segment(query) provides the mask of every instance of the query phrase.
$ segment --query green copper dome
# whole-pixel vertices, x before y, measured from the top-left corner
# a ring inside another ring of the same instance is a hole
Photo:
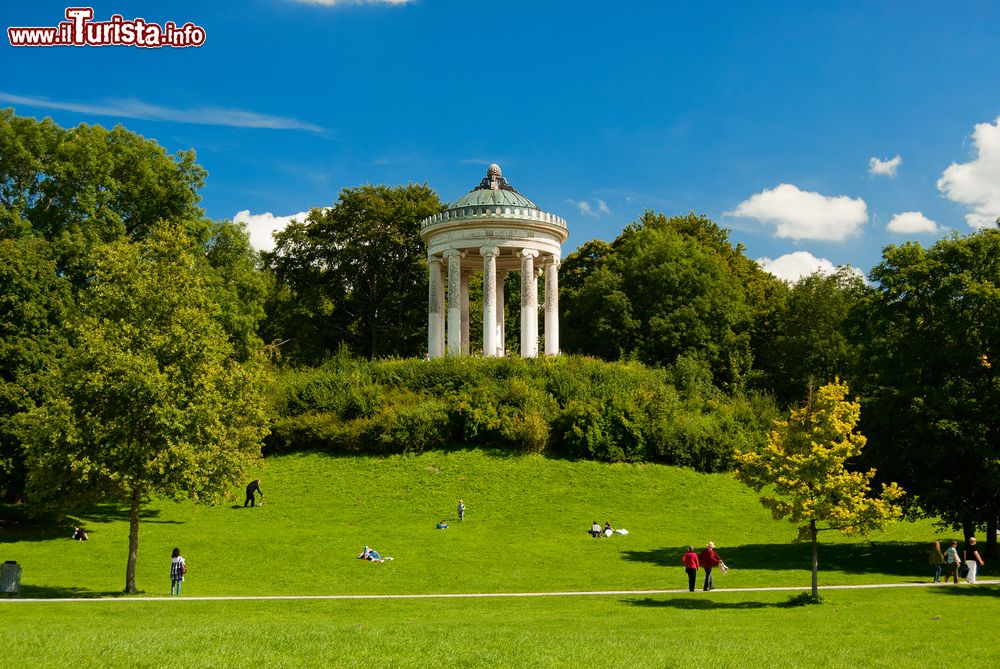
[[[468,193],[451,204],[450,208],[474,205],[496,205],[515,206],[535,209],[539,209],[535,204],[517,192],[504,190],[477,189]]]
[[[465,206],[486,205],[497,205],[521,207],[533,209],[538,209],[537,205],[519,193],[502,177],[499,166],[492,164],[487,171],[487,175],[481,182],[479,186],[451,204],[449,208],[456,208]]]

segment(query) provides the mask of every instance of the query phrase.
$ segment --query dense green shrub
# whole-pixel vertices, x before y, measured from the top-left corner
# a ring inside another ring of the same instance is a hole
[[[341,354],[318,369],[285,371],[278,380],[275,402],[277,417],[267,444],[269,452],[310,449],[351,452],[392,453],[416,452],[457,444],[607,461],[639,462],[654,461],[714,472],[730,468],[733,448],[747,449],[759,445],[777,412],[769,396],[729,396],[711,386],[697,361],[684,361],[675,369],[649,368],[637,363],[611,363],[575,356],[532,359],[446,358],[434,360],[404,359],[365,362]]]

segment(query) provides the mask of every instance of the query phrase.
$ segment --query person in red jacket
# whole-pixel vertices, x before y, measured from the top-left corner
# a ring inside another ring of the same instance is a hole
[[[694,552],[693,546],[686,546],[686,551],[681,558],[688,578],[689,590],[694,593],[697,574],[700,564],[698,554]]]
[[[713,542],[709,541],[705,549],[698,556],[701,567],[705,569],[704,591],[709,591],[713,589],[712,574],[712,569],[720,564],[722,560],[718,554],[714,550],[715,546]]]

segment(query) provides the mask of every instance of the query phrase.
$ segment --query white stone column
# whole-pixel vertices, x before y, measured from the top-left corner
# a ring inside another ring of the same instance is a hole
[[[496,343],[498,356],[502,356],[506,355],[505,325],[505,291],[504,289],[507,272],[503,270],[498,270],[496,280],[496,292],[497,296],[496,305],[496,326],[497,338]]]
[[[470,326],[469,309],[469,283],[470,273],[466,271],[461,272],[460,287],[461,313],[461,354],[466,356],[469,355],[470,343],[470,335],[469,330]]]
[[[538,254],[538,250],[524,249],[520,251],[521,263],[521,298],[520,302],[521,318],[521,357],[535,357],[537,353],[537,283],[534,265],[534,259]]]
[[[545,267],[545,292],[544,309],[545,355],[559,355],[559,324],[558,301],[558,270],[560,263],[560,259],[557,255],[553,255]]]
[[[447,352],[449,356],[458,357],[461,353],[461,293],[460,284],[461,262],[461,252],[457,250],[448,250],[442,253],[443,257],[447,258],[448,267],[447,318]]]
[[[444,356],[444,290],[442,275],[441,259],[437,257],[428,256],[429,278],[428,311],[428,357],[437,358]]]
[[[483,356],[494,357],[496,353],[496,274],[496,257],[499,253],[499,247],[483,247],[479,248],[484,260],[483,276]]]

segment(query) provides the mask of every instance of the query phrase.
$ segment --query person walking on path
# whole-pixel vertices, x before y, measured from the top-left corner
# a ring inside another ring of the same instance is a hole
[[[171,596],[176,595],[181,595],[181,587],[187,570],[185,561],[180,552],[179,548],[175,547],[172,552],[170,573],[171,585]]]
[[[969,584],[976,584],[977,578],[978,567],[985,564],[978,551],[976,538],[972,536],[968,538],[965,548],[964,557],[968,571],[966,579]]]
[[[460,498],[457,509],[458,517],[459,521],[464,521],[465,508],[464,501]]]
[[[929,564],[934,570],[933,582],[936,583],[940,582],[940,577],[942,572],[942,568],[945,563],[945,557],[941,550],[940,543],[939,541],[934,541],[929,556]]]
[[[689,591],[694,592],[695,590],[697,575],[700,564],[698,555],[694,550],[693,546],[688,545],[685,552],[682,557],[682,561],[688,578]]]
[[[713,568],[719,565],[722,561],[721,557],[714,551],[715,546],[713,542],[709,541],[706,547],[698,556],[699,562],[701,566],[705,571],[705,577],[703,590],[708,591],[713,590],[712,572]]]
[[[952,580],[956,585],[958,582],[958,570],[960,563],[957,547],[957,541],[952,540],[950,545],[944,553],[945,563],[949,571],[945,576],[945,582]]]
[[[246,488],[246,498],[244,504],[244,508],[248,506],[254,507],[256,498],[255,493],[259,493],[262,499],[264,495],[260,487],[260,479],[255,479],[248,484]]]

